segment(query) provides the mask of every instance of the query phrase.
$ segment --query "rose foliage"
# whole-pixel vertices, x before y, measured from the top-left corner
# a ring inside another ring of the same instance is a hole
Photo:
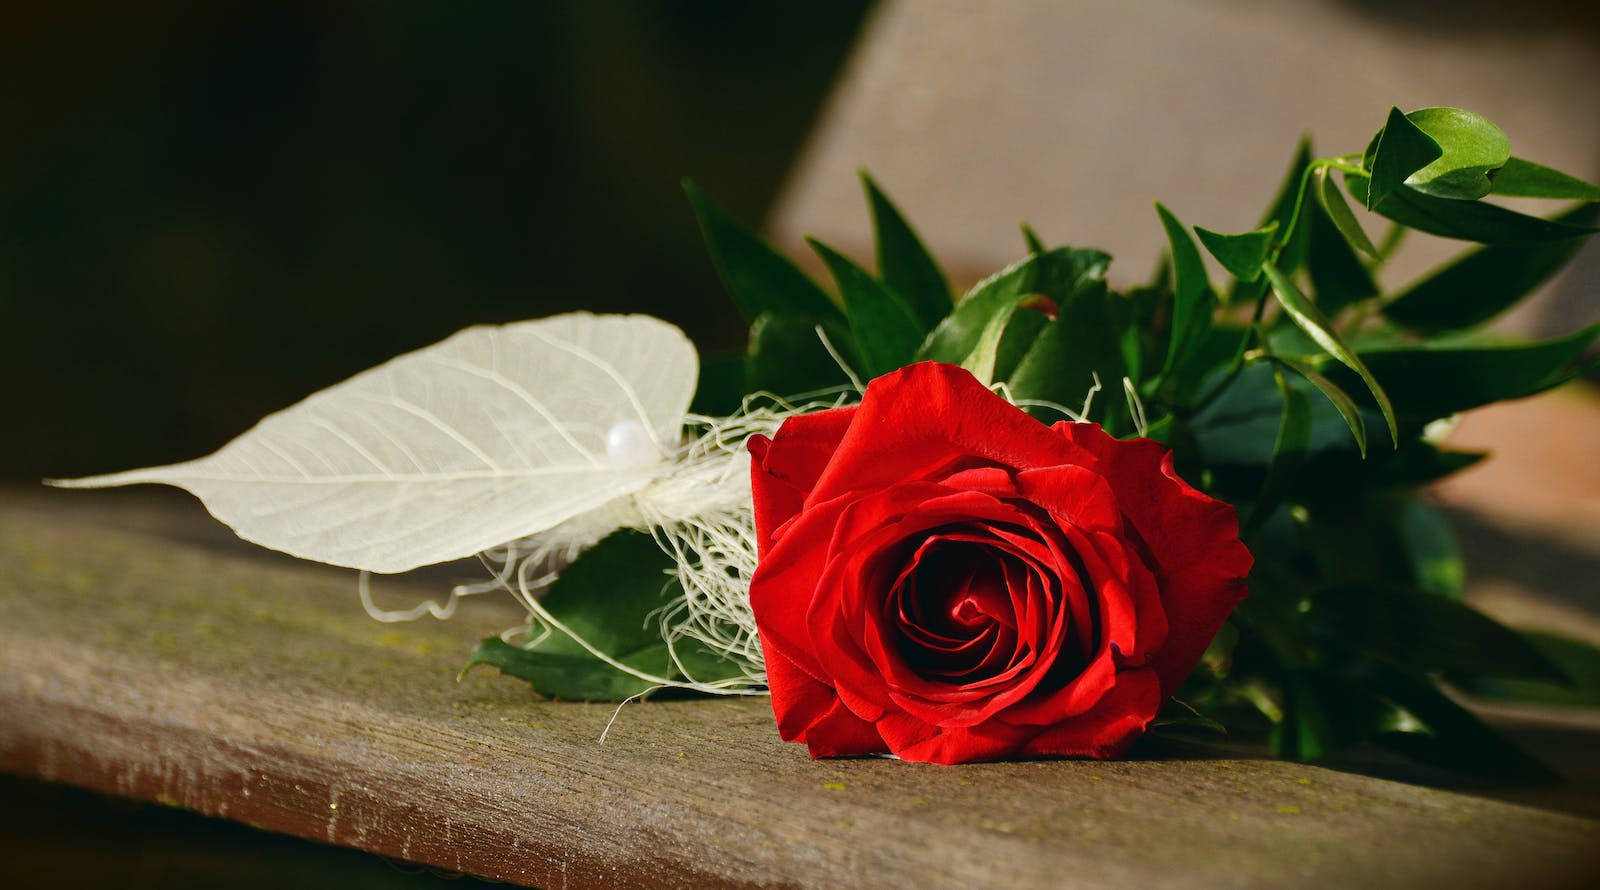
[[[1464,567],[1448,518],[1418,492],[1486,456],[1449,448],[1437,423],[1487,403],[1531,396],[1582,375],[1600,324],[1544,341],[1517,342],[1481,330],[1553,276],[1597,229],[1600,187],[1511,154],[1512,141],[1486,118],[1458,109],[1391,110],[1365,150],[1320,158],[1303,142],[1255,230],[1229,233],[1189,225],[1160,203],[1154,209],[1170,251],[1146,284],[1112,288],[1104,252],[1051,245],[1024,224],[1024,257],[954,299],[946,277],[894,204],[864,176],[877,241],[872,268],[813,241],[835,287],[825,289],[691,185],[686,188],[716,267],[750,330],[745,350],[704,360],[696,412],[730,414],[745,395],[853,394],[869,380],[859,405],[799,417],[751,445],[761,560],[751,591],[780,731],[820,755],[891,752],[908,759],[947,761],[1014,756],[1120,754],[1146,728],[1166,734],[1209,725],[1293,759],[1317,759],[1376,744],[1450,769],[1506,773],[1541,768],[1461,705],[1461,695],[1600,703],[1600,653],[1575,641],[1507,629],[1462,601]],[[1406,235],[1471,242],[1459,259],[1390,290],[1377,275]],[[623,545],[603,541],[573,572],[614,584],[614,573],[592,568]],[[1497,202],[1512,197],[1556,201],[1549,216],[1522,214]],[[642,613],[603,618],[637,630]],[[622,634],[641,653],[651,640]]]

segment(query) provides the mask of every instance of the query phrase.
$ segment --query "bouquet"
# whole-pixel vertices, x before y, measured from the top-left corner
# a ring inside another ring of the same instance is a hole
[[[650,316],[576,314],[464,331],[308,397],[200,460],[55,484],[83,487],[155,482],[185,487],[244,538],[307,559],[359,569],[362,604],[380,621],[449,617],[462,597],[502,591],[526,608],[527,622],[482,641],[466,664],[494,666],[551,698],[624,701],[667,689],[707,695],[770,695],[779,733],[821,756],[883,754],[932,763],[1040,756],[1118,757],[1150,729],[1195,727],[1264,739],[1277,755],[1304,760],[1372,742],[1454,769],[1529,772],[1541,767],[1462,706],[1454,693],[1516,694],[1561,687],[1597,654],[1581,644],[1509,630],[1462,601],[1464,570],[1447,523],[1417,491],[1484,458],[1444,444],[1455,416],[1483,404],[1533,395],[1581,375],[1600,324],[1551,340],[1517,343],[1477,330],[1551,277],[1596,229],[1600,187],[1512,155],[1507,137],[1486,118],[1457,108],[1390,113],[1364,151],[1319,158],[1302,142],[1258,229],[1231,234],[1191,225],[1156,203],[1170,251],[1151,281],[1123,292],[1109,287],[1105,252],[1050,245],[1024,224],[1025,256],[954,299],[945,275],[891,201],[863,175],[876,235],[875,270],[812,240],[835,285],[827,291],[690,184],[685,187],[722,281],[750,327],[745,350],[702,358],[679,330]],[[377,604],[369,576],[477,556],[489,576],[410,609]],[[1410,231],[1481,245],[1399,292],[1384,293],[1374,275]],[[1487,200],[1501,195],[1572,202],[1550,218],[1518,213]],[[1207,252],[1227,277],[1212,281]]]

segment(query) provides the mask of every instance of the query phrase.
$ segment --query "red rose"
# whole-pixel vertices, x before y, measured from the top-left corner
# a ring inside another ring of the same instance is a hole
[[[907,760],[948,763],[1016,756],[1119,756],[1137,738],[1193,666],[1245,591],[1252,558],[1239,539],[1234,509],[1191,488],[1174,474],[1168,450],[1149,440],[1117,441],[1092,423],[1041,424],[952,365],[923,362],[872,381],[860,405],[791,418],[770,438],[750,440],[756,529],[761,559],[749,589],[781,736],[806,743],[814,757],[891,752]]]

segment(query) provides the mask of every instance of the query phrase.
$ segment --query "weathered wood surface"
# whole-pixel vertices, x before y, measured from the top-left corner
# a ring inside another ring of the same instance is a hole
[[[503,880],[537,886],[1229,887],[1584,886],[1600,873],[1600,820],[1312,767],[1259,760],[1147,760],[1115,763],[1045,762],[936,767],[873,759],[814,762],[777,738],[765,700],[645,702],[625,707],[601,745],[611,706],[536,701],[517,682],[486,672],[452,680],[472,641],[505,619],[481,612],[452,623],[376,624],[358,608],[352,575],[193,542],[163,509],[95,517],[52,496],[5,494],[0,516],[0,770],[176,805],[278,831]]]

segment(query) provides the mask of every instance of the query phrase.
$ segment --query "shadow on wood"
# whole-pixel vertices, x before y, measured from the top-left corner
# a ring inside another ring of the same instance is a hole
[[[869,759],[816,762],[778,739],[763,699],[655,702],[626,706],[602,746],[598,738],[616,706],[538,701],[520,683],[483,671],[452,682],[474,639],[502,627],[504,615],[390,626],[370,622],[356,602],[352,574],[287,561],[253,558],[171,537],[118,528],[117,513],[94,514],[55,494],[8,496],[0,518],[0,769],[189,809],[260,827],[486,877],[535,886],[1132,886],[1277,887],[1299,882],[1320,886],[1582,886],[1600,865],[1596,820],[1309,766],[1245,759],[1009,763],[942,767]],[[137,523],[162,529],[157,509]]]

